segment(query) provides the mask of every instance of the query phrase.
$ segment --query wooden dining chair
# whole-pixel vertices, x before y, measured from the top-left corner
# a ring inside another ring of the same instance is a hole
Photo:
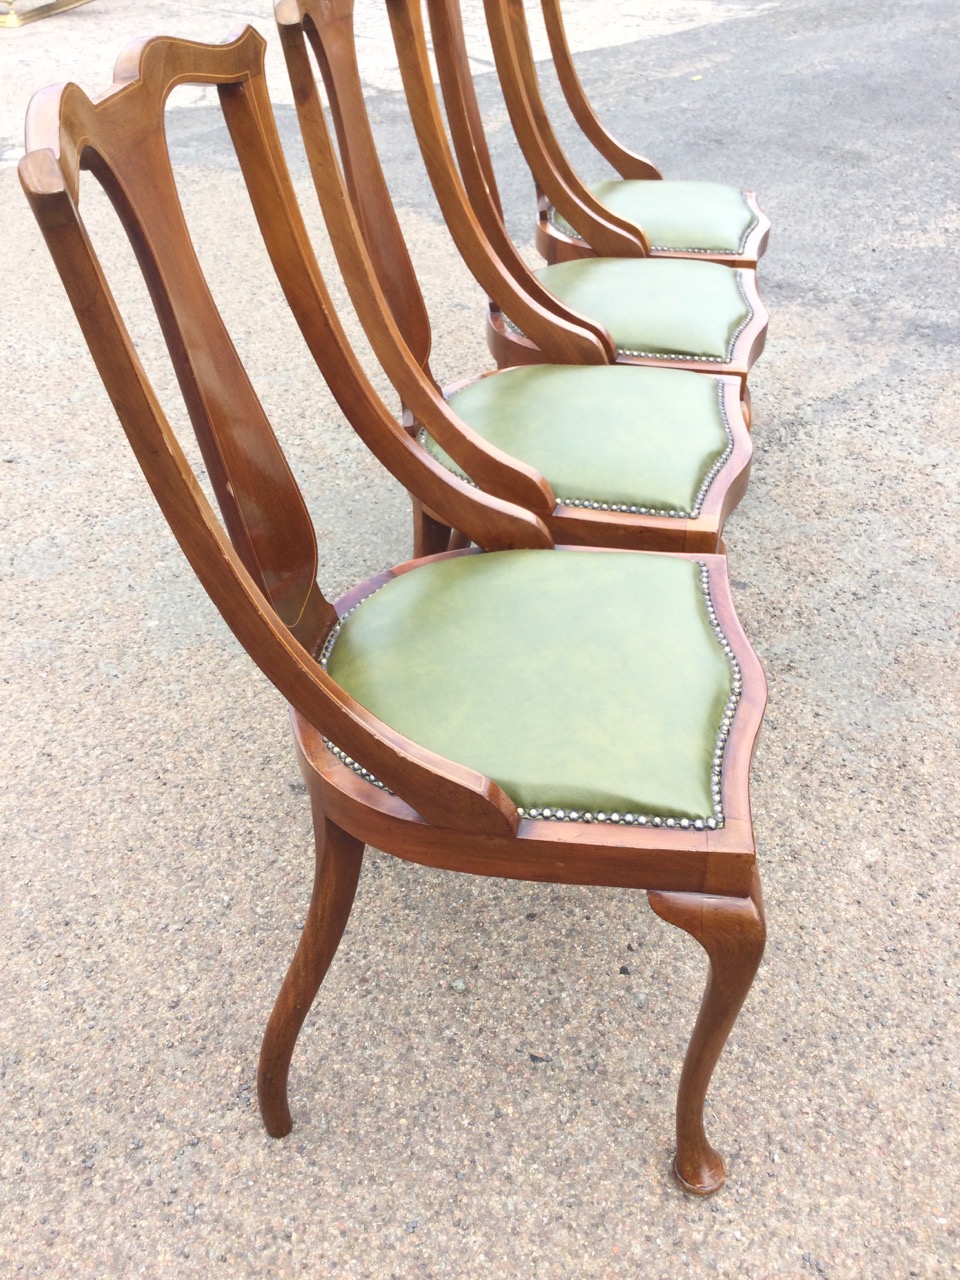
[[[258,1080],[261,1114],[269,1134],[280,1138],[292,1129],[286,1085],[294,1044],[349,918],[366,841],[407,861],[482,875],[646,890],[655,912],[695,937],[709,956],[709,978],[680,1079],[675,1174],[687,1191],[708,1195],[724,1181],[724,1163],[704,1135],[703,1104],[711,1074],[762,957],[764,922],[748,798],[749,765],[765,699],[763,674],[734,614],[724,556],[553,548],[547,528],[534,515],[466,484],[437,463],[394,423],[349,353],[309,246],[280,148],[262,73],[263,41],[251,28],[219,47],[155,38],[122,53],[111,90],[91,100],[74,84],[40,93],[30,105],[20,177],[107,390],[154,495],[197,576],[241,644],[291,705],[296,751],[310,796],[316,837],[316,875],[305,926],[263,1038]],[[327,378],[354,425],[377,440],[386,463],[405,485],[479,546],[416,560],[385,570],[333,603],[317,585],[318,545],[303,499],[207,286],[180,206],[162,125],[168,92],[183,83],[215,85],[257,217],[287,296],[309,298],[328,350]],[[80,173],[93,172],[117,210],[147,284],[222,515],[222,525],[204,495],[141,364],[80,213]]]
[[[550,264],[603,254],[636,256],[636,241],[653,257],[689,258],[754,269],[768,244],[770,222],[752,192],[713,182],[665,180],[653,164],[623,147],[602,125],[585,94],[567,39],[559,0],[540,0],[557,77],[570,110],[588,141],[621,176],[615,179],[585,184],[570,163],[553,128],[542,94],[523,0],[483,0],[499,78],[516,137],[533,176],[537,192],[537,248]],[[618,251],[617,235],[629,237]]]
[[[608,341],[611,358],[619,362],[737,375],[748,416],[747,376],[764,345],[768,317],[757,292],[755,271],[700,260],[647,256],[644,243],[613,214],[594,215],[596,252],[606,255],[558,262],[532,272],[515,251],[511,254],[503,247],[507,237],[466,50],[458,0],[427,0],[432,38],[447,121],[470,206],[486,237],[522,289],[537,287],[554,300],[558,314],[584,322],[588,317]],[[427,169],[452,232],[462,215],[445,189],[451,181],[446,172],[449,151],[437,136],[444,128],[433,88],[423,23],[422,0],[386,0],[405,90]],[[510,309],[511,301],[492,292],[488,320],[488,342],[500,368],[537,362],[544,359],[536,338]],[[630,238],[635,256],[627,256]]]
[[[707,377],[693,372],[578,363],[542,364],[487,374],[442,393],[430,369],[431,330],[429,317],[379,160],[365,104],[355,50],[352,0],[282,0],[276,13],[304,141],[321,207],[354,305],[376,354],[406,406],[406,422],[426,449],[444,465],[490,489],[490,478],[458,465],[444,447],[438,426],[500,451],[544,477],[550,496],[537,492],[531,506],[561,543],[669,550],[717,550],[725,518],[746,488],[752,449],[739,403],[739,383],[730,376]],[[593,352],[585,343],[574,347],[568,332],[532,300],[525,299],[502,269],[500,274],[539,329],[541,345],[553,360],[582,360]],[[443,550],[452,532],[415,501],[415,552]],[[309,40],[324,82],[339,145],[339,157],[331,139],[308,50]],[[490,281],[496,281],[497,259],[490,250],[482,258]],[[524,500],[518,490],[491,489],[514,502]],[[459,201],[465,218],[471,217],[462,188]],[[473,219],[478,246],[483,236]]]

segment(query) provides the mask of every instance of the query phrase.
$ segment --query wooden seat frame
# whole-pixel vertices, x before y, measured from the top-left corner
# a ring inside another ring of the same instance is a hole
[[[117,63],[113,88],[92,101],[74,84],[36,94],[29,110],[20,178],[116,411],[159,505],[199,579],[239,641],[290,704],[298,757],[310,795],[316,838],[315,885],[301,939],[266,1028],[257,1080],[265,1128],[277,1138],[291,1131],[286,1079],[297,1036],[350,916],[365,841],[410,861],[484,875],[646,889],[655,912],[695,937],[710,957],[707,986],[681,1077],[677,1111],[676,1177],[691,1192],[707,1195],[723,1183],[724,1165],[703,1132],[703,1103],[710,1077],[761,959],[764,921],[748,800],[748,769],[765,699],[764,676],[732,610],[724,556],[701,556],[717,618],[742,671],[742,693],[726,742],[722,774],[723,826],[702,831],[524,820],[495,782],[413,743],[358,705],[326,672],[316,657],[339,617],[389,578],[420,569],[418,560],[385,571],[332,604],[317,586],[317,542],[303,499],[207,287],[183,217],[164,137],[163,104],[175,85],[215,84],[268,251],[291,303],[311,312],[311,338],[326,349],[325,374],[356,428],[408,488],[483,547],[533,547],[555,556],[548,530],[534,515],[463,483],[432,461],[390,417],[350,353],[310,249],[281,152],[262,73],[263,41],[251,28],[219,47],[159,38],[127,47]],[[79,213],[79,179],[83,168],[92,170],[117,210],[147,283],[223,517],[221,525],[199,485],[140,362]],[[331,752],[328,740],[389,788],[376,788]],[[616,606],[598,599],[583,608]],[[596,550],[589,554],[650,554]]]
[[[430,369],[431,327],[426,307],[381,167],[362,91],[353,30],[353,0],[288,0],[281,0],[276,15],[314,184],[341,271],[364,329],[380,362],[401,397],[408,431],[424,426],[483,488],[509,500],[522,502],[544,520],[556,540],[568,544],[676,551],[717,551],[726,517],[745,493],[753,450],[739,402],[739,381],[729,376],[717,380],[732,444],[730,454],[711,482],[698,515],[685,517],[643,515],[558,504],[545,479],[490,445],[458,417],[445,398],[466,383],[441,391]],[[414,552],[419,555],[447,549],[452,531],[414,499]],[[518,294],[518,303],[542,324],[541,344],[560,363],[571,353],[563,329],[535,303]],[[339,145],[339,161],[333,146],[308,51],[311,46],[325,86]],[[466,226],[474,221],[461,187],[458,200]],[[492,253],[482,254],[492,278],[499,264]],[[457,445],[457,431],[469,442],[470,454]],[[476,245],[482,250],[482,234],[476,229]],[[517,470],[506,474],[505,460]]]
[[[616,215],[598,200],[574,170],[553,128],[542,94],[523,0],[483,0],[498,74],[516,137],[533,176],[537,193],[537,249],[551,263],[593,256],[639,256],[640,252],[657,257],[686,258],[754,269],[768,244],[770,222],[752,191],[742,192],[755,220],[738,253],[652,248],[644,228]],[[663,174],[649,161],[626,149],[603,127],[584,92],[566,36],[559,0],[541,0],[544,21],[558,80],[571,113],[588,141],[624,180],[657,182]],[[550,218],[555,209],[577,233],[567,233]]]
[[[739,270],[743,295],[751,316],[734,338],[726,361],[655,355],[632,355],[618,350],[609,332],[595,320],[569,308],[545,287],[516,250],[506,228],[467,54],[458,0],[427,0],[434,51],[456,163],[452,159],[433,83],[423,21],[422,0],[386,0],[406,97],[428,173],[446,222],[469,269],[488,294],[487,340],[499,368],[543,362],[540,338],[516,309],[516,289],[534,298],[553,315],[588,332],[599,342],[605,362],[673,368],[738,377],[745,419],[750,424],[749,371],[763,350],[769,316],[757,293],[755,272]],[[515,288],[512,294],[499,278],[485,284],[491,275],[485,259],[492,253],[512,278]],[[598,224],[605,221],[622,238],[630,234],[626,222],[616,229],[610,211],[593,215]],[[465,190],[472,219],[467,217],[459,197]],[[641,241],[635,238],[638,256],[645,256]],[[482,247],[477,246],[479,228]]]

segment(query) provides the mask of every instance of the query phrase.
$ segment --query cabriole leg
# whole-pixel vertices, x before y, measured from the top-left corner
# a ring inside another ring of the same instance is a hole
[[[364,844],[327,820],[323,813],[319,797],[312,799],[316,848],[316,868],[312,898],[298,947],[279,993],[263,1039],[258,1068],[258,1094],[261,1116],[268,1133],[275,1138],[286,1136],[292,1128],[287,1091],[289,1067],[299,1032],[338,946],[352,907],[361,866]]]
[[[677,1105],[677,1152],[674,1163],[674,1174],[684,1190],[705,1197],[722,1187],[726,1174],[724,1161],[705,1136],[702,1113],[709,1083],[725,1043],[753,981],[763,953],[766,931],[759,877],[755,874],[750,896],[742,899],[695,894],[651,891],[647,894],[652,908],[662,918],[691,934],[707,952],[710,964],[706,988],[682,1069]]]

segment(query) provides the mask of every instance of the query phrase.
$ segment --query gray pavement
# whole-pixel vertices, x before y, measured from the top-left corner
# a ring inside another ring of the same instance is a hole
[[[674,1089],[705,966],[693,942],[653,918],[641,895],[485,881],[414,868],[370,850],[345,939],[301,1040],[291,1079],[295,1133],[279,1144],[265,1137],[251,1097],[259,1038],[303,917],[311,872],[309,819],[280,701],[241,653],[194,582],[135,468],[9,166],[0,173],[2,375],[3,867],[0,901],[0,1275],[291,1277],[945,1277],[960,1274],[958,1238],[957,685],[958,286],[957,115],[960,15],[954,0],[785,0],[771,4],[659,6],[622,24],[605,4],[582,43],[582,72],[606,120],[675,175],[750,181],[775,223],[760,282],[772,315],[769,346],[753,378],[757,455],[749,493],[727,529],[740,615],[769,673],[770,709],[755,766],[754,804],[771,933],[766,958],[711,1091],[707,1122],[731,1169],[727,1188],[708,1203],[684,1198],[668,1177]],[[333,592],[409,553],[407,501],[337,416],[271,281],[208,100],[186,97],[170,128],[199,249],[318,521],[322,584]],[[151,10],[101,1],[0,38],[4,87],[0,155],[13,159],[26,90],[67,73],[97,88],[126,38],[159,29],[215,37],[236,25],[237,12],[172,3]],[[446,381],[486,367],[479,294],[458,267],[429,198],[385,63],[369,73],[375,115],[437,328],[436,368]],[[513,227],[529,242],[532,200],[489,78],[482,85]],[[133,331],[172,406],[159,340],[124,255],[111,250]],[[282,84],[275,94],[298,188],[312,211],[308,179]],[[109,226],[102,201],[88,202],[93,229]],[[267,8],[244,15],[270,33]]]

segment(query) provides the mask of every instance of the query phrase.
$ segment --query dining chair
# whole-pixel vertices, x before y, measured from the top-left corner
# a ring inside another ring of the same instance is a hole
[[[553,128],[541,91],[523,0],[483,0],[499,79],[517,140],[533,176],[537,192],[537,248],[549,264],[602,254],[636,256],[636,240],[653,257],[689,258],[754,269],[767,246],[771,224],[752,192],[716,182],[665,180],[653,164],[623,147],[601,124],[583,89],[567,39],[559,0],[540,0],[557,78],[572,114],[588,141],[619,174],[618,178],[585,184],[571,164]],[[618,250],[616,237],[626,232],[629,237]],[[470,74],[464,62],[460,74]]]
[[[426,449],[444,465],[490,489],[490,480],[455,463],[434,424],[463,433],[534,469],[546,482],[549,500],[540,491],[526,500],[561,543],[671,550],[717,550],[726,516],[745,491],[752,451],[735,378],[682,371],[600,364],[540,364],[479,376],[442,393],[430,368],[431,330],[429,316],[381,167],[364,99],[355,50],[352,0],[281,0],[276,14],[309,164],[332,243],[357,312],[375,352],[406,406],[405,421]],[[527,306],[531,323],[540,323],[543,352],[559,362],[585,357],[549,315],[518,293],[518,305]],[[415,554],[444,549],[452,532],[415,501]],[[339,156],[328,129],[308,46],[312,48],[326,90],[339,148]],[[493,282],[498,261],[490,251],[480,258]],[[499,496],[524,502],[518,490],[498,489]],[[465,193],[461,189],[460,207],[469,218]]]
[[[466,56],[459,0],[427,0],[433,49],[439,73],[447,124],[470,208],[488,240],[521,288],[537,288],[555,303],[556,313],[582,322],[588,317],[607,341],[610,358],[618,362],[733,374],[740,378],[742,399],[749,418],[748,372],[764,347],[768,316],[757,292],[755,271],[702,260],[646,256],[643,240],[614,224],[615,214],[595,215],[597,253],[615,251],[618,256],[587,257],[560,262],[532,271],[516,251],[510,252],[476,93]],[[462,215],[449,194],[440,195],[451,181],[446,173],[449,153],[433,85],[423,22],[422,0],[386,0],[405,91],[427,169],[452,233]],[[535,363],[543,359],[536,336],[511,308],[511,298],[489,291],[488,342],[499,367]],[[624,256],[631,234],[635,256]],[[605,238],[607,225],[615,243]]]
[[[278,139],[263,76],[263,39],[249,28],[220,47],[158,37],[125,49],[108,92],[90,99],[74,83],[39,93],[30,104],[20,178],[119,419],[155,497],[201,583],[250,657],[290,704],[296,751],[310,797],[316,840],[315,885],[300,940],[268,1023],[260,1055],[258,1093],[263,1123],[275,1138],[292,1130],[286,1083],[295,1041],[348,922],[366,842],[411,862],[481,875],[646,890],[654,912],[696,938],[709,956],[709,978],[679,1084],[675,1171],[682,1187],[702,1196],[721,1186],[725,1165],[704,1134],[702,1109],[711,1074],[760,962],[764,921],[748,797],[748,772],[765,698],[763,673],[736,619],[723,556],[555,548],[544,524],[528,511],[485,494],[439,465],[392,421],[348,350],[306,237]],[[204,279],[179,200],[162,124],[166,97],[178,84],[214,84],[267,247],[287,296],[309,297],[328,350],[327,378],[361,436],[381,414],[384,459],[405,485],[479,545],[387,568],[333,603],[317,585],[318,546],[304,500]],[[137,255],[222,515],[215,516],[147,377],[80,213],[80,171],[90,170],[105,190]]]

